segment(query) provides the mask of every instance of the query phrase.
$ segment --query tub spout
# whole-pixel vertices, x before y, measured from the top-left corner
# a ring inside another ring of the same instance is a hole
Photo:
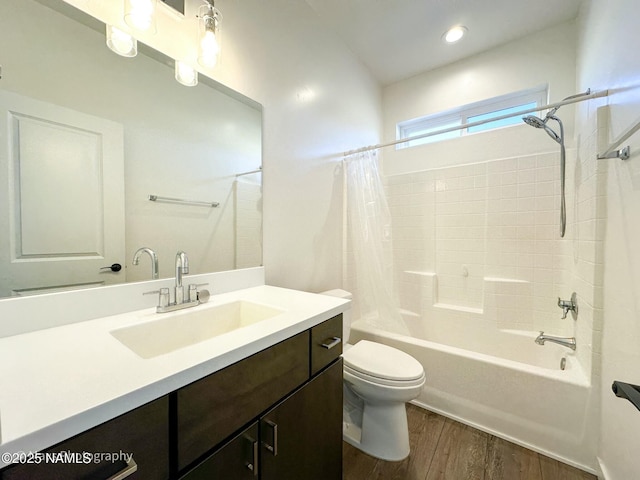
[[[536,343],[540,345],[544,345],[546,340],[547,341],[558,344],[564,346],[573,350],[576,350],[576,341],[575,337],[558,337],[547,335],[545,335],[543,331],[539,331],[541,332],[535,340],[535,344]]]

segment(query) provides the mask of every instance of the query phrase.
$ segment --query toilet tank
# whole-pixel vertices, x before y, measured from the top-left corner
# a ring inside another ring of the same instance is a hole
[[[347,343],[349,339],[351,322],[351,312],[350,307],[347,310],[343,312],[343,345]],[[353,295],[349,292],[339,289],[328,290],[320,293],[323,295],[331,296],[351,300]]]

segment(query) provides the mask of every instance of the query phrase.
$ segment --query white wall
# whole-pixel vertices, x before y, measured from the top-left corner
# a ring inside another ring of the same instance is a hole
[[[575,77],[576,33],[575,25],[571,22],[559,25],[441,68],[424,73],[384,88],[383,97],[384,141],[396,140],[396,124],[400,122],[518,91],[548,85],[549,102],[553,103],[575,93]],[[523,124],[505,129],[509,132],[506,136],[504,129],[467,136],[457,139],[397,150],[390,148],[384,150],[384,173],[390,175],[440,167],[547,151],[557,151],[557,146],[550,138],[541,139],[539,131]],[[571,139],[573,132],[573,106],[564,106],[559,113],[565,125],[566,138]]]
[[[614,379],[640,385],[640,259],[640,134],[636,134],[626,142],[632,149],[632,157],[625,162],[614,160],[598,161],[599,180],[597,184],[600,219],[594,227],[605,236],[601,255],[594,261],[594,268],[604,269],[604,284],[597,291],[602,304],[594,319],[594,331],[601,334],[601,342],[594,342],[594,347],[601,362],[601,402],[599,460],[605,478],[609,480],[624,480],[638,477],[640,470],[640,414],[629,402],[615,397],[611,391],[611,385]],[[586,5],[581,14],[578,65],[578,86],[610,90],[611,95],[603,101],[580,108],[577,120],[581,138],[581,149],[593,158],[597,150],[603,150],[608,142],[616,138],[629,127],[640,121],[640,58],[637,53],[640,49],[640,33],[637,28],[640,6],[635,0],[593,0]],[[606,122],[597,122],[596,107],[609,105],[611,131],[598,143],[598,134]]]
[[[264,109],[263,140],[264,176],[264,262],[268,284],[313,291],[320,291],[341,285],[342,213],[342,177],[340,172],[342,152],[379,141],[381,119],[379,86],[359,61],[321,22],[306,2],[246,0],[241,2],[225,0],[215,3],[224,15],[221,64],[211,73],[214,78],[263,104]],[[189,5],[200,4],[194,0]]]
[[[379,141],[380,127],[380,89],[369,73],[340,41],[318,19],[306,2],[245,0],[241,2],[227,0],[215,3],[224,15],[221,64],[211,73],[214,78],[263,104],[264,108],[263,150],[264,166],[264,262],[268,284],[314,291],[319,291],[341,285],[342,213],[342,179],[339,169],[343,151]]]

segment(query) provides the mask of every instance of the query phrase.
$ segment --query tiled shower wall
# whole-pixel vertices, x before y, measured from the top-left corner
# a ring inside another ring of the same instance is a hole
[[[560,168],[559,151],[423,171],[385,177],[384,181],[392,217],[396,288],[402,309],[425,322],[434,317],[454,320],[462,315],[502,329],[545,332],[552,335],[576,337],[578,346],[575,354],[589,377],[599,378],[602,327],[603,255],[606,203],[606,165],[597,160],[598,136],[602,136],[603,120],[597,121],[597,109],[601,104],[592,102],[584,107],[588,128],[576,139],[578,149],[567,149],[566,193],[567,223],[565,239],[559,237]],[[359,317],[352,245],[347,235],[344,256],[344,286],[354,294],[353,315]],[[556,305],[558,297],[569,299],[574,290],[578,296],[579,314],[577,320],[561,318],[561,311]]]
[[[388,200],[392,214],[396,278],[402,308],[427,319],[435,307],[442,314],[447,312],[479,314],[502,329],[543,330],[549,334],[574,336],[574,325],[570,318],[561,321],[561,311],[556,305],[558,297],[567,298],[571,296],[570,281],[572,277],[572,225],[568,224],[565,239],[559,237],[560,168],[559,150],[548,153],[410,173],[386,178]],[[567,223],[574,221],[574,202],[573,177],[575,169],[575,150],[567,150]]]

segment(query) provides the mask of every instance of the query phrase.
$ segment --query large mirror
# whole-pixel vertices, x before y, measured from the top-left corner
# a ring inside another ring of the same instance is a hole
[[[137,266],[131,263],[135,252],[145,246],[158,253],[160,278],[173,277],[177,250],[188,253],[191,274],[258,266],[262,263],[261,166],[261,105],[201,76],[197,87],[185,87],[174,80],[173,61],[139,43],[139,55],[130,59],[113,54],[105,45],[105,26],[59,0],[1,0],[0,7],[0,197],[0,297],[4,297],[152,279],[151,256],[143,253]],[[149,196],[185,201],[150,201]]]

